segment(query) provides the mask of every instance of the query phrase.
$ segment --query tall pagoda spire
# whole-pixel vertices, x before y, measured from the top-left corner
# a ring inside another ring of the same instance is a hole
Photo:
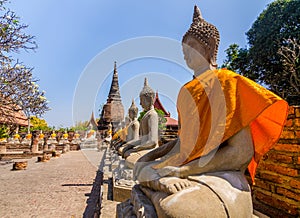
[[[114,71],[111,85],[108,97],[108,101],[114,100],[115,101],[121,101],[121,98],[119,89],[118,74],[117,70],[116,61],[114,63]]]
[[[101,130],[107,130],[110,123],[113,127],[113,130],[117,128],[118,125],[123,123],[124,119],[124,107],[123,107],[119,88],[118,75],[117,69],[116,62],[114,62],[114,69],[112,81],[109,93],[106,104],[103,106],[99,122],[98,123],[98,129]]]

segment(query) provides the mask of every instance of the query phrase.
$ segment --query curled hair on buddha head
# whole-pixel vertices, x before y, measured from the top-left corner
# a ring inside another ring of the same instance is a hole
[[[134,99],[132,99],[132,103],[128,111],[129,113],[132,112],[133,112],[134,116],[137,116],[138,112],[138,109],[136,105],[135,104]]]
[[[140,93],[140,97],[144,96],[145,97],[151,97],[153,100],[155,97],[155,93],[153,89],[148,85],[148,81],[146,77],[144,81],[144,86],[141,92]]]
[[[188,37],[192,37],[198,40],[204,47],[207,51],[209,51],[210,60],[208,60],[212,65],[216,67],[217,66],[216,61],[216,60],[220,38],[219,32],[217,28],[213,25],[204,20],[198,7],[195,5],[194,7],[193,22],[188,30],[183,37],[182,42],[183,44]]]

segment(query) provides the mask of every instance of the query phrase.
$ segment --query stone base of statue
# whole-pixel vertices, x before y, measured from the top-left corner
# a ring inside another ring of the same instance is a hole
[[[51,151],[56,149],[56,146],[58,143],[56,139],[57,138],[51,138],[47,140],[47,144],[48,148],[47,150]]]
[[[98,148],[98,142],[96,138],[88,138],[90,139],[86,139],[80,143],[80,149],[83,150],[97,150]]]
[[[254,217],[253,212],[251,194],[249,186],[244,176],[239,172],[220,172],[203,175],[187,177],[191,182],[191,186],[174,194],[168,194],[164,192],[157,191],[138,185],[137,185],[132,189],[130,201],[126,201],[117,206],[117,217],[133,217],[134,214],[137,217]]]
[[[133,180],[133,170],[126,167],[125,164],[125,160],[114,151],[109,148],[111,147],[106,147],[106,153],[105,151],[103,170],[104,174],[109,178],[112,178],[113,200],[121,202],[125,200],[130,198],[131,191],[133,186],[136,184]]]
[[[125,166],[125,160],[123,159],[119,161],[119,166],[114,169],[113,172],[113,198],[115,201],[119,201],[121,202],[125,200],[130,198],[131,191],[133,186],[136,184],[134,180],[133,182],[133,170]]]
[[[56,149],[56,145],[58,144],[49,144],[48,147],[49,152],[50,151],[54,151]]]

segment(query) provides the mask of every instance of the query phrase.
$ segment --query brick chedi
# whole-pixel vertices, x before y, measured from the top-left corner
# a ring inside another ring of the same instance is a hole
[[[124,108],[121,99],[120,91],[119,90],[118,74],[117,70],[116,63],[115,61],[114,68],[114,69],[112,81],[109,93],[106,104],[103,107],[98,125],[98,130],[103,130],[108,129],[109,122],[110,123],[111,123],[113,127],[113,131],[120,123],[121,125],[124,119]]]

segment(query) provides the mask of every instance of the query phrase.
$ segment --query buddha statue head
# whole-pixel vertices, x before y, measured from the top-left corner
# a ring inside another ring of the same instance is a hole
[[[194,9],[193,22],[188,30],[183,37],[182,42],[183,46],[183,50],[185,57],[185,59],[189,67],[194,70],[199,66],[196,66],[200,64],[204,61],[206,61],[214,67],[217,67],[216,60],[220,38],[219,32],[215,26],[211,24],[204,20],[198,7],[195,5]],[[195,60],[196,58],[202,59],[204,60]],[[198,53],[197,55],[192,56],[194,52],[194,54]]]
[[[138,113],[138,109],[136,105],[135,104],[134,100],[132,100],[132,103],[128,111],[129,116],[131,120],[135,120],[133,119],[136,118]]]
[[[146,111],[150,110],[153,105],[155,96],[155,92],[154,91],[148,84],[148,80],[145,77],[144,86],[141,92],[140,93],[140,103],[143,109]]]

